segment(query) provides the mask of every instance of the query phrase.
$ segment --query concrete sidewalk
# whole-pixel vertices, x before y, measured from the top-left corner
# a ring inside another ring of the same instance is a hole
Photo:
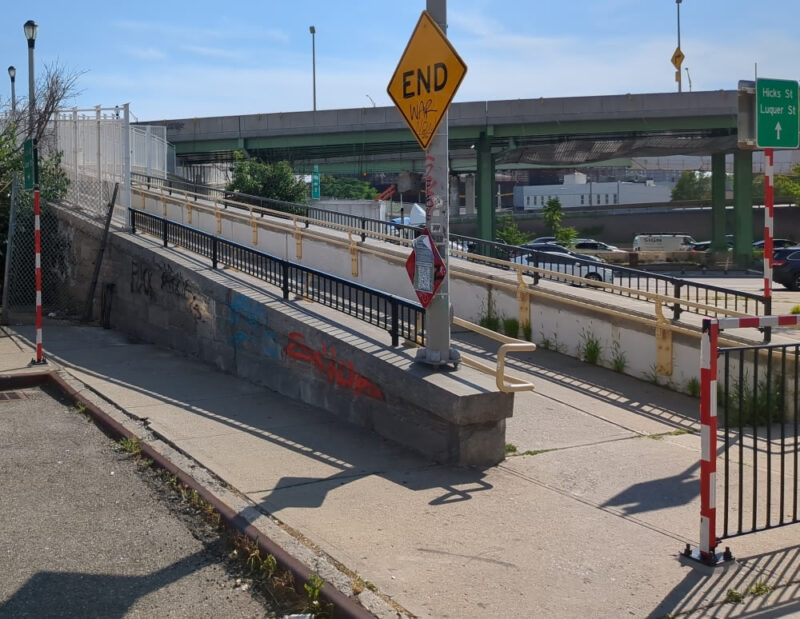
[[[642,617],[684,613],[694,616],[781,616],[800,611],[797,527],[786,527],[730,540],[736,562],[715,571],[686,565],[678,556],[687,541],[696,546],[699,533],[699,436],[674,430],[696,430],[697,400],[557,354],[539,351],[517,363],[533,376],[538,391],[517,396],[514,417],[508,421],[507,442],[518,450],[501,465],[483,470],[458,468],[431,463],[364,430],[346,425],[327,414],[159,348],[127,342],[120,334],[88,326],[53,324],[44,327],[48,369],[60,368],[114,408],[141,421],[138,426],[177,448],[246,497],[239,509],[252,515],[266,512],[377,589],[378,593],[416,617]],[[0,372],[31,371],[33,329],[6,327],[0,339]],[[729,589],[744,593],[757,581],[775,588],[765,596],[746,595],[742,604],[725,603]],[[269,535],[280,535],[282,529],[264,517],[257,521]],[[373,611],[382,616],[396,616],[396,611],[374,600]],[[317,554],[296,544],[293,549],[315,562]],[[320,570],[327,581],[337,578]]]

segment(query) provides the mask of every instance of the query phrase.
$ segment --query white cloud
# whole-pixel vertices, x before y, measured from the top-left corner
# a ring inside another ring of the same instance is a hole
[[[247,57],[247,54],[237,51],[233,51],[228,49],[191,45],[183,45],[178,48],[182,51],[199,56],[231,60],[239,60]]]
[[[166,59],[166,54],[160,50],[153,48],[123,47],[122,51],[126,55],[140,60],[151,61],[160,61]]]

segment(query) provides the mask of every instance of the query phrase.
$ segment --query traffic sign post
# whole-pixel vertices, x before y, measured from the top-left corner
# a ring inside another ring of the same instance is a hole
[[[433,263],[434,280],[439,282],[431,292],[423,291],[429,303],[426,307],[426,347],[417,352],[416,361],[437,367],[449,364],[457,367],[461,359],[460,354],[450,346],[450,320],[448,259],[449,249],[449,165],[447,109],[466,72],[466,66],[446,38],[446,0],[427,0],[427,10],[423,12],[387,88],[388,93],[426,154],[425,158],[426,236],[434,252]],[[429,265],[422,270],[416,264],[411,275],[419,297],[420,286],[431,272]],[[412,252],[412,260],[422,259],[427,265],[425,249],[420,245],[418,249],[425,255],[417,255],[417,251]],[[441,266],[435,261],[438,253]]]
[[[756,144],[758,148],[797,149],[800,145],[800,125],[798,121],[798,82],[789,80],[766,79],[758,78],[756,82]]]

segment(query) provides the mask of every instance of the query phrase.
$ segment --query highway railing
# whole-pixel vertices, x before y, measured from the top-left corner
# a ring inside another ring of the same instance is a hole
[[[761,316],[771,314],[770,299],[763,296],[699,282],[608,263],[599,264],[591,259],[576,258],[561,266],[557,272],[537,271],[532,275],[532,284],[537,285],[540,279],[561,281],[560,272],[580,278],[590,266],[594,271],[611,272],[615,286],[605,290],[611,294],[648,301],[655,295],[671,297],[676,300],[671,307],[673,320],[678,320],[684,311],[706,316],[722,316],[736,314]],[[386,241],[388,237],[409,241],[419,234],[420,227],[332,211],[308,205],[293,203],[226,191],[204,185],[171,179],[163,179],[135,174],[131,178],[141,186],[167,192],[179,192],[187,199],[205,198],[225,208],[245,209],[261,216],[282,216],[301,215],[306,229],[311,225],[348,227],[364,241],[367,237]],[[451,256],[498,267],[496,260],[512,261],[535,267],[553,262],[552,257],[546,253],[457,234],[449,234]],[[482,260],[482,257],[492,258],[496,261]]]
[[[389,221],[334,211],[305,204],[289,202],[240,193],[175,179],[164,179],[138,174],[132,174],[132,179],[142,187],[164,191],[168,195],[178,192],[189,197],[196,203],[199,199],[206,199],[218,203],[224,208],[243,208],[252,209],[263,217],[280,213],[299,215],[306,217],[305,226],[309,227],[311,219],[319,225],[330,224],[357,229],[363,241],[372,234],[393,236],[409,240],[414,238],[419,232],[419,227],[400,224]]]
[[[510,261],[536,267],[559,260],[559,271],[575,276],[580,276],[589,270],[611,275],[613,281],[603,280],[609,283],[615,283],[616,287],[605,289],[611,294],[644,300],[651,298],[653,294],[673,298],[672,318],[677,321],[684,310],[707,316],[716,316],[715,307],[724,310],[720,315],[730,312],[756,316],[769,315],[771,309],[769,299],[759,294],[744,292],[694,281],[598,261],[588,258],[571,257],[565,262],[556,254],[459,235],[450,235],[451,253],[474,262],[483,262],[497,267],[495,260],[482,260],[483,256],[498,260]],[[534,285],[541,279],[559,280],[558,272],[547,271],[537,272],[531,277]],[[692,305],[680,304],[684,300]]]
[[[400,338],[420,344],[424,342],[425,324],[425,310],[419,305],[399,297],[314,269],[273,256],[255,249],[137,209],[130,209],[131,233],[143,232],[160,239],[164,246],[175,245],[211,260],[212,267],[227,266],[281,288],[284,300],[294,294],[351,316],[387,331],[391,337],[392,346],[398,346]]]

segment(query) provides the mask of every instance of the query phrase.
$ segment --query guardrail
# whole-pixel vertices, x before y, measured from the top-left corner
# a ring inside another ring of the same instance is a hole
[[[204,198],[219,203],[225,208],[229,206],[252,209],[261,216],[274,215],[281,213],[306,217],[305,226],[309,228],[311,219],[320,225],[329,224],[357,229],[363,241],[372,234],[392,236],[410,240],[419,234],[419,227],[334,211],[309,205],[289,202],[234,192],[189,182],[170,179],[162,179],[139,174],[132,174],[132,179],[148,189],[158,188],[165,191],[171,196],[174,190],[190,196],[193,201]]]
[[[601,269],[610,272],[617,287],[606,289],[609,293],[647,301],[654,294],[673,298],[676,302],[672,304],[672,318],[678,320],[683,311],[690,311],[706,316],[716,315],[712,308],[719,307],[725,310],[750,315],[769,315],[771,308],[770,299],[757,294],[739,291],[694,281],[617,265],[586,258],[570,257],[568,262],[563,263],[563,271],[577,277],[588,268],[596,271]],[[495,262],[481,259],[485,257],[520,263],[536,267],[540,264],[550,263],[559,255],[460,235],[451,235],[451,253],[474,262],[482,262],[496,266]],[[537,284],[540,278],[559,279],[557,274],[544,271],[533,275],[533,285]],[[467,249],[466,254],[459,250],[453,251],[453,244]],[[681,299],[693,305],[682,305]]]
[[[648,301],[655,295],[676,299],[671,306],[673,320],[678,320],[682,312],[687,311],[704,316],[723,316],[732,313],[761,316],[771,314],[771,299],[759,295],[628,267],[576,257],[557,271],[537,270],[532,276],[534,286],[542,279],[560,280],[559,272],[577,277],[589,267],[610,272],[617,287],[608,288],[607,292],[620,296]],[[133,174],[134,181],[150,189],[157,188],[171,195],[174,189],[195,201],[204,197],[226,208],[230,207],[246,209],[261,217],[303,215],[303,224],[307,229],[312,223],[350,228],[361,237],[362,243],[368,237],[386,241],[387,237],[409,240],[419,234],[419,227],[337,212],[306,205],[229,192],[203,185],[170,179],[162,179]],[[487,257],[505,261],[521,261],[533,267],[554,261],[549,253],[537,251],[462,235],[450,234],[450,256],[498,267],[497,263],[482,258]]]
[[[398,346],[400,337],[419,344],[423,344],[425,329],[425,310],[419,305],[402,298],[314,269],[288,261],[179,223],[132,208],[130,217],[131,233],[142,231],[160,239],[165,247],[172,244],[210,259],[214,270],[221,264],[279,287],[285,300],[293,293],[354,317],[389,332],[393,346]]]

